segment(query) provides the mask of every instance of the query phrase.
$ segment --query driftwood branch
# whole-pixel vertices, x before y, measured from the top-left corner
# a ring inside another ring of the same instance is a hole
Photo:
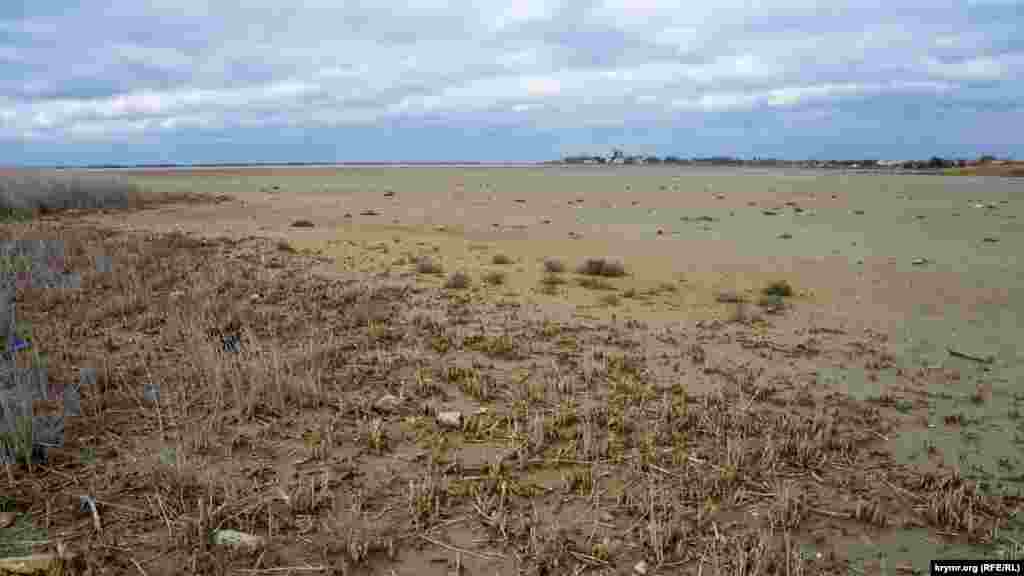
[[[958,351],[951,348],[947,348],[948,353],[952,356],[966,359],[986,364],[992,364],[994,361],[994,356],[989,356],[983,357]]]

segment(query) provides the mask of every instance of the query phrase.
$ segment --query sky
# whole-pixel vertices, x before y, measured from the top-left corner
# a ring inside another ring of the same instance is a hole
[[[540,161],[578,154],[608,154],[613,147],[644,155],[771,157],[788,159],[976,157],[985,154],[1024,159],[1024,0],[768,1],[665,2],[653,0],[380,1],[364,0],[139,0],[82,2],[6,0],[0,4],[0,164],[37,165],[309,161]]]

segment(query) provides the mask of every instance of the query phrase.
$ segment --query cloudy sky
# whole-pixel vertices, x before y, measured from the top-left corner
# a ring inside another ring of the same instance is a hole
[[[809,0],[673,2],[652,0],[380,1],[368,0],[84,0],[0,1],[0,164],[63,164],[165,162],[432,160],[543,160],[576,153],[607,153],[613,145],[638,154],[769,156],[787,158],[913,158],[991,154],[1024,158],[1024,0],[813,1]]]

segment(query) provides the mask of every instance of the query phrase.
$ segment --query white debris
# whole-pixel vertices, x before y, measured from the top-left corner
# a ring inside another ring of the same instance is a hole
[[[458,411],[446,411],[437,413],[437,422],[443,426],[454,428],[461,428],[462,422],[462,414]]]

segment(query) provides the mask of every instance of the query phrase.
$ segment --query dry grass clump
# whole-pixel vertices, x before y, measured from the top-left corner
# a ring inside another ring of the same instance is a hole
[[[785,280],[780,280],[772,282],[762,289],[762,294],[766,296],[770,296],[789,297],[793,295],[794,291],[791,285]]]
[[[471,278],[467,273],[460,271],[456,271],[449,276],[443,286],[448,289],[453,289],[460,290],[468,288],[471,284]]]
[[[508,256],[502,253],[496,253],[492,258],[492,264],[499,265],[505,265],[512,264],[513,260]]]
[[[615,290],[615,287],[609,282],[603,278],[589,277],[586,277],[578,279],[578,283],[581,287],[592,290]]]
[[[443,273],[443,269],[441,265],[428,256],[422,256],[416,260],[416,271],[421,274],[439,274]]]
[[[543,265],[545,272],[552,274],[562,273],[567,269],[563,261],[555,258],[547,258],[543,261]]]
[[[623,263],[619,261],[602,258],[587,258],[577,269],[577,273],[583,275],[592,276],[621,277],[626,275],[625,267]]]
[[[484,274],[483,279],[485,283],[496,286],[506,284],[507,276],[504,272],[500,271],[490,271]]]
[[[619,294],[611,293],[600,296],[602,297],[598,300],[603,304],[609,306],[618,306],[620,303],[620,299]]]

